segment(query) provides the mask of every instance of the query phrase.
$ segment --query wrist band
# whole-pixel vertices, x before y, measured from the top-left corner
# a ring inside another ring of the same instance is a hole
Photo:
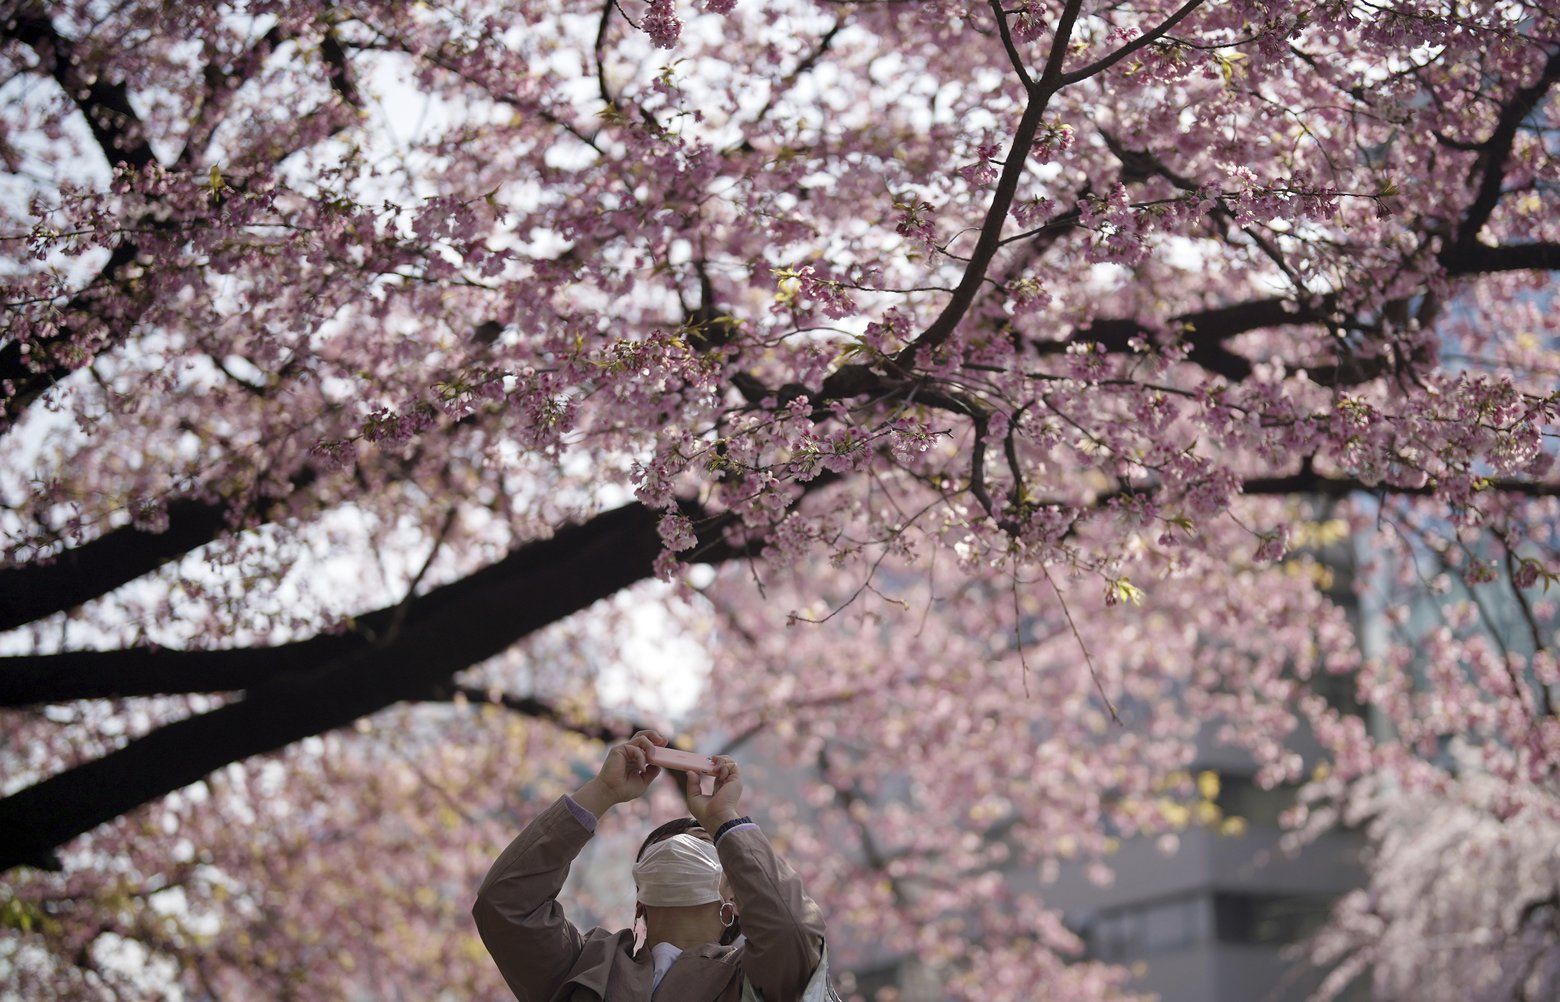
[[[730,830],[742,824],[755,824],[749,816],[741,816],[743,817],[733,818],[721,824],[715,833],[712,841],[717,843],[724,834]]]

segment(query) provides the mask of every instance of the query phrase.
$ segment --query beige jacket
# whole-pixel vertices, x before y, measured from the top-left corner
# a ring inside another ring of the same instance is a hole
[[[495,861],[481,886],[472,912],[481,938],[519,1002],[644,1002],[651,998],[653,967],[649,949],[633,954],[634,930],[611,931],[598,927],[582,933],[566,918],[556,899],[571,865],[592,834],[560,798],[527,825]],[[708,944],[683,951],[654,992],[659,1002],[740,1002],[744,974],[767,1002],[795,1002],[820,960],[825,927],[819,907],[806,895],[794,870],[775,854],[766,836],[756,826],[730,830],[720,841],[717,852],[739,908],[745,943],[729,946]]]

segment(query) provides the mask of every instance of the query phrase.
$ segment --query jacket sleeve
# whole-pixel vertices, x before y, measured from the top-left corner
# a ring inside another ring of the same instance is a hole
[[[742,965],[744,973],[767,1002],[792,1002],[799,999],[820,960],[825,928],[821,910],[803,889],[800,879],[791,866],[776,854],[766,835],[756,826],[745,825],[730,831],[720,839],[716,849],[735,896],[746,943]]]
[[[579,957],[584,944],[580,931],[566,918],[556,898],[568,874],[570,865],[592,834],[561,796],[522,830],[496,860],[481,884],[472,912],[481,939],[519,1002],[545,1002],[558,990]]]

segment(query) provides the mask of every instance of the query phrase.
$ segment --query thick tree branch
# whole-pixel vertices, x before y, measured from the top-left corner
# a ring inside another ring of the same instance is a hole
[[[323,634],[306,640],[270,647],[187,650],[135,647],[116,650],[86,650],[0,658],[0,707],[19,707],[87,699],[112,699],[157,695],[234,692],[256,687],[286,671],[309,671],[354,652],[369,649],[373,626],[388,627],[390,608],[372,613],[358,621],[358,631],[339,634]]]
[[[1433,495],[1438,487],[1433,482],[1419,487],[1400,486],[1381,483],[1367,483],[1356,478],[1322,475],[1307,467],[1294,475],[1249,479],[1243,482],[1241,493],[1250,495],[1316,494],[1339,497],[1361,492],[1381,495],[1425,497]],[[1511,494],[1529,497],[1560,497],[1560,483],[1502,478],[1488,480],[1482,491],[1492,493]]]
[[[1177,315],[1167,325],[1189,343],[1188,360],[1237,382],[1251,375],[1252,362],[1224,347],[1224,342],[1240,334],[1266,328],[1319,323],[1328,320],[1333,298],[1324,296],[1318,303],[1306,308],[1285,297],[1274,297]],[[867,363],[848,363],[831,372],[816,390],[795,382],[781,387],[776,394],[780,407],[804,395],[820,409],[827,401],[889,391],[893,383]],[[1126,352],[1133,337],[1151,339],[1152,333],[1144,323],[1134,318],[1100,319],[1062,339],[1029,342],[1031,349],[1038,355],[1061,354],[1074,343],[1098,343],[1109,352]],[[768,389],[749,375],[740,389],[751,401],[768,393]],[[917,388],[917,399],[924,399],[925,388]],[[922,384],[904,380],[905,386]]]
[[[1378,496],[1423,497],[1433,496],[1437,487],[1433,482],[1419,487],[1412,487],[1366,482],[1356,477],[1320,474],[1314,469],[1313,458],[1307,455],[1296,473],[1276,476],[1250,477],[1241,481],[1239,493],[1246,496],[1318,495],[1336,499],[1363,492]],[[1560,497],[1560,482],[1495,479],[1487,482],[1481,493],[1506,494],[1530,497]],[[1098,510],[1119,498],[1154,496],[1163,489],[1159,484],[1127,485],[1095,496],[1085,507]],[[1064,505],[1068,502],[1058,500],[1046,503]]]
[[[636,503],[600,515],[583,524],[565,528],[550,539],[526,545],[492,566],[421,597],[392,645],[360,647],[322,665],[284,665],[238,702],[164,726],[100,758],[50,777],[0,801],[0,873],[17,865],[46,860],[54,848],[104,822],[195,781],[222,766],[346,724],[403,700],[419,699],[439,689],[456,672],[494,656],[536,630],[560,620],[651,575],[660,544],[656,513]],[[726,517],[703,520],[699,560],[716,562],[738,554],[722,537]]]
[[[323,637],[298,646],[340,644],[332,655],[310,646],[313,663],[275,662],[267,678],[235,703],[164,726],[103,757],[47,778],[0,801],[0,873],[20,864],[46,866],[58,861],[52,851],[68,840],[228,764],[349,723],[402,700],[446,698],[453,674],[499,653],[536,630],[560,620],[651,575],[662,546],[658,530],[660,514],[636,502],[562,529],[550,539],[524,545],[496,564],[416,599],[388,645]],[[694,524],[697,544],[684,558],[712,564],[761,552],[764,543],[758,535],[736,544],[725,536],[737,520],[730,512],[709,516],[693,501],[677,505]],[[803,496],[838,481],[838,475],[820,476],[804,485]],[[400,615],[394,608],[373,615]]]
[[[129,525],[113,529],[96,538],[65,550],[49,561],[40,560],[21,566],[0,568],[0,631],[9,630],[96,599],[209,543],[226,533],[238,514],[231,505],[184,498],[168,503],[166,528],[160,532]],[[262,501],[243,521],[268,522],[279,501]],[[313,470],[307,468],[291,480],[293,491],[306,490],[317,478]]]
[[[1251,362],[1224,347],[1224,343],[1237,335],[1261,329],[1315,323],[1325,320],[1330,299],[1310,308],[1304,308],[1287,298],[1274,297],[1182,314],[1171,319],[1167,327],[1179,332],[1190,347],[1189,360],[1238,382],[1251,374]],[[1042,355],[1064,353],[1070,343],[1097,343],[1112,352],[1126,352],[1133,337],[1150,338],[1151,333],[1141,321],[1131,318],[1113,318],[1095,321],[1065,339],[1032,343],[1033,351]]]
[[[123,162],[138,170],[151,165],[156,158],[148,142],[142,122],[131,106],[127,89],[122,82],[108,80],[98,73],[80,64],[76,44],[57,33],[44,5],[28,2],[21,11],[0,22],[0,37],[16,41],[33,50],[43,71],[49,74],[78,109],[100,147],[110,167]]]
[[[284,673],[310,673],[346,656],[377,649],[395,649],[385,638],[427,626],[503,579],[501,569],[553,544],[551,539],[523,545],[498,564],[423,595],[354,617],[351,631],[337,634],[323,633],[304,640],[269,647],[187,650],[140,647],[103,651],[76,651],[0,658],[0,706],[14,707],[88,699],[106,699],[156,695],[231,692],[261,687]],[[719,535],[729,519],[723,516],[709,518],[689,503],[683,511],[693,519],[700,536],[699,561],[716,563],[737,554]],[[650,537],[657,540],[650,511],[637,504],[618,511],[640,510],[643,518],[652,522]],[[585,525],[607,524],[608,514],[598,517]]]
[[[1442,261],[1449,275],[1457,276],[1523,270],[1551,271],[1560,270],[1560,243],[1546,242],[1535,242],[1493,247],[1479,243],[1442,255]]]
[[[1560,76],[1560,48],[1550,54],[1538,78],[1532,85],[1518,90],[1502,109],[1496,125],[1488,139],[1484,142],[1470,178],[1478,176],[1478,184],[1474,198],[1467,208],[1455,239],[1441,254],[1443,263],[1475,255],[1479,236],[1501,198],[1506,169],[1519,126],[1534,110]]]
[[[344,103],[351,107],[362,109],[363,105],[346,53],[341,43],[334,26],[328,26],[325,31],[321,43],[321,56],[325,64],[330,87]]]

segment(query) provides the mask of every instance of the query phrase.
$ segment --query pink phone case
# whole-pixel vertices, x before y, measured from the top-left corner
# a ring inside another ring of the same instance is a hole
[[[647,757],[650,764],[681,771],[690,771],[706,774],[713,774],[717,768],[708,757],[671,748],[655,747],[650,752]]]

